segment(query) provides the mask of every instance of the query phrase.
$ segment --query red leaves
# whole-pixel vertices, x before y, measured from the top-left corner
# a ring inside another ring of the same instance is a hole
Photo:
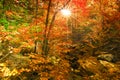
[[[73,0],[72,2],[78,7],[81,7],[79,8],[84,9],[86,6],[87,0]]]
[[[84,16],[88,16],[89,12],[90,11],[86,8],[87,4],[87,0],[72,0],[72,1],[75,5],[77,8],[73,10],[77,11],[79,10],[76,10],[80,8],[82,12],[83,17]]]

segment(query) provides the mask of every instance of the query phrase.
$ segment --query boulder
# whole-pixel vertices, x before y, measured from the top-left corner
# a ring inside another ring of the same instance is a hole
[[[102,60],[110,62],[114,62],[115,60],[115,59],[114,55],[110,54],[100,54],[102,55],[98,55],[97,59],[100,60]]]
[[[100,62],[106,69],[107,67],[108,72],[111,73],[120,73],[120,69],[119,66],[116,65],[116,64],[109,62],[100,60]]]

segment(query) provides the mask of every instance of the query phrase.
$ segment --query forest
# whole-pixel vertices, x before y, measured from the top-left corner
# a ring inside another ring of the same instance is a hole
[[[0,80],[120,80],[120,0],[0,0]]]

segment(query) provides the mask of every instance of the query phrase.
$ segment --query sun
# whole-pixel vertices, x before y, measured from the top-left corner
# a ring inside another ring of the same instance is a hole
[[[68,17],[71,15],[71,11],[68,9],[62,9],[61,12],[63,16]]]

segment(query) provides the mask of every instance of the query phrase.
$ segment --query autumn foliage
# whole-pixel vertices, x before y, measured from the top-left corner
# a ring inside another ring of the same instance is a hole
[[[104,79],[107,80],[111,79],[116,80],[120,79],[119,74],[120,67],[119,69],[120,52],[119,48],[120,48],[120,0],[60,0],[20,0],[2,0],[0,3],[0,8],[2,9],[0,15],[0,62],[0,79],[3,80],[92,80],[90,79],[96,80],[96,79],[100,80]],[[97,56],[101,55],[110,53],[115,56],[115,60],[113,60],[114,64],[107,62],[97,60]],[[64,8],[70,9],[72,14],[68,17],[63,16],[60,11]],[[114,68],[108,67],[115,64]],[[106,63],[109,66],[105,66]]]

